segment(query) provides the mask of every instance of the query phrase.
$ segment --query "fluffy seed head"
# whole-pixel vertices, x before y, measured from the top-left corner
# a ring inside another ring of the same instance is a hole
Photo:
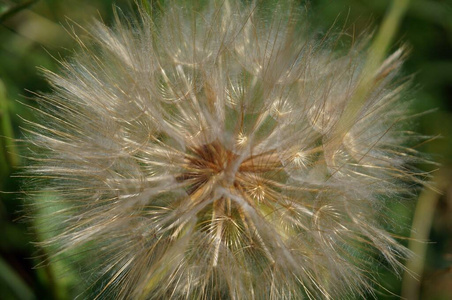
[[[302,14],[281,4],[269,10],[235,1],[218,1],[196,7],[169,1],[164,10],[152,18],[142,9],[136,21],[118,17],[113,29],[98,23],[89,31],[89,39],[77,39],[82,46],[71,60],[62,62],[59,74],[45,71],[54,93],[39,96],[41,121],[33,125],[29,140],[38,149],[31,155],[35,163],[29,168],[45,193],[51,193],[58,201],[47,201],[54,211],[47,218],[54,231],[46,243],[56,257],[75,252],[75,261],[90,270],[88,280],[92,291],[100,298],[166,299],[266,299],[337,298],[371,292],[374,279],[373,268],[383,260],[396,269],[407,252],[384,228],[384,203],[405,193],[416,178],[406,165],[414,159],[415,151],[404,146],[411,136],[402,129],[407,107],[399,98],[404,86],[397,78],[402,52],[397,50],[372,77],[371,85],[356,120],[343,134],[336,129],[361,80],[367,42],[356,42],[346,50],[336,51],[333,42],[311,38]]]

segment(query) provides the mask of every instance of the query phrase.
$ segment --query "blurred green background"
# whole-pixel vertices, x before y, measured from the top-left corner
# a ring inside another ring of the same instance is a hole
[[[32,91],[47,92],[50,88],[37,69],[41,67],[57,71],[56,58],[71,56],[75,43],[66,31],[76,23],[87,27],[95,19],[102,19],[109,25],[113,17],[112,5],[117,5],[127,12],[133,10],[133,0],[41,0],[37,1],[21,0],[0,0],[0,229],[0,299],[71,299],[76,280],[69,272],[65,278],[57,278],[57,265],[37,266],[47,254],[33,246],[32,241],[39,240],[39,234],[24,217],[21,179],[13,176],[21,171],[23,151],[12,140],[21,138],[21,128],[24,124],[23,119],[33,119],[32,113],[24,104],[34,105]],[[410,6],[400,26],[393,49],[403,44],[408,46],[410,53],[404,68],[405,75],[415,74],[413,85],[414,111],[420,112],[432,109],[436,110],[417,119],[413,124],[414,129],[425,136],[439,137],[417,148],[429,154],[431,158],[441,164],[434,180],[442,194],[428,193],[423,194],[424,205],[434,208],[433,218],[426,216],[422,226],[426,230],[430,243],[423,245],[427,247],[425,263],[419,275],[420,299],[452,299],[452,178],[451,174],[452,156],[452,0],[411,0]],[[324,34],[336,20],[337,27],[356,34],[380,23],[389,5],[390,0],[311,0],[308,5],[312,21],[319,32]],[[401,279],[381,269],[381,283],[387,290],[379,288],[378,299],[399,299],[401,293]],[[404,203],[393,208],[394,218],[400,220],[400,227],[406,226],[403,234],[408,234],[415,205]],[[426,171],[435,170],[432,166],[421,166]],[[425,207],[420,207],[420,219],[422,219]]]

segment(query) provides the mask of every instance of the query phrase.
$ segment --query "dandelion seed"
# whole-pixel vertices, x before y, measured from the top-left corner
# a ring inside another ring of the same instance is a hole
[[[294,156],[293,159],[293,163],[299,168],[306,168],[307,166],[307,156],[305,153],[301,152],[297,152]]]
[[[365,55],[365,43],[356,43],[345,53],[334,49],[331,43],[310,38],[299,12],[276,5],[270,14],[260,7],[232,1],[218,1],[198,7],[169,1],[162,12],[153,19],[141,9],[137,21],[118,17],[112,29],[98,22],[90,32],[90,37],[71,61],[62,61],[60,74],[45,71],[54,93],[40,96],[42,122],[34,124],[28,139],[38,150],[31,155],[35,162],[30,169],[43,191],[53,193],[63,208],[48,216],[55,235],[43,244],[54,250],[55,256],[76,252],[75,260],[89,270],[90,291],[100,298],[164,299],[301,299],[338,298],[372,293],[374,275],[371,265],[379,263],[380,255],[396,270],[408,252],[383,227],[382,199],[410,192],[408,183],[419,180],[408,165],[417,159],[413,150],[403,146],[412,138],[403,129],[401,121],[407,112],[406,103],[400,99],[405,85],[396,80],[403,52],[397,50],[382,66],[371,86],[356,121],[342,138],[334,138],[335,127],[358,86]]]

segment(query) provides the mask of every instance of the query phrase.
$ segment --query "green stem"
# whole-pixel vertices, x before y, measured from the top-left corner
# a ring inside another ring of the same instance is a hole
[[[27,8],[38,1],[39,0],[29,0],[11,7],[2,13],[0,15],[0,23],[4,22],[4,21],[13,16],[17,13]]]
[[[5,149],[5,155],[7,158],[10,167],[16,167],[19,163],[19,158],[18,153],[16,147],[14,143],[14,133],[9,113],[9,109],[8,100],[6,94],[6,90],[4,84],[0,79],[0,127],[0,138],[4,139]]]
[[[11,289],[19,299],[24,300],[30,300],[35,298],[31,290],[28,286],[16,272],[0,257],[0,277]]]
[[[392,4],[384,19],[375,39],[372,43],[362,72],[361,73],[361,80],[357,87],[356,91],[344,111],[341,118],[338,122],[333,135],[332,136],[336,142],[341,142],[343,137],[354,124],[362,108],[366,104],[367,95],[371,92],[377,71],[384,61],[392,41],[396,33],[402,18],[408,7],[409,0],[393,0]]]
[[[428,245],[427,243],[430,233],[436,207],[441,194],[430,188],[426,187],[419,197],[415,212],[413,218],[411,239],[410,239],[408,247],[413,253],[413,257],[407,261],[406,266],[407,270],[404,275],[402,285],[402,298],[413,300],[419,299],[420,285],[421,278],[415,278],[410,272],[420,277],[421,277],[423,272]],[[440,191],[445,190],[452,178],[452,174],[449,169],[449,172],[445,171],[438,172],[433,185]]]

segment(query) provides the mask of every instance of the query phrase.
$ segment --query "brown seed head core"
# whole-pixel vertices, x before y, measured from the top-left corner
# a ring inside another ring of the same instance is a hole
[[[260,246],[272,263],[273,258],[255,227],[253,217],[250,209],[259,211],[259,214],[265,214],[275,210],[282,196],[280,193],[281,185],[278,179],[282,179],[282,165],[276,152],[272,150],[266,153],[252,154],[245,157],[227,149],[221,142],[215,141],[205,145],[188,147],[183,166],[185,171],[175,179],[184,185],[191,201],[184,206],[193,208],[200,207],[205,207],[197,212],[197,225],[200,231],[211,233],[213,240],[214,248],[212,265],[216,266],[221,255],[221,245],[233,249],[237,241],[245,238],[250,249]]]
[[[282,168],[281,162],[274,151],[254,155],[250,155],[244,159],[239,155],[227,149],[219,141],[215,141],[208,144],[188,148],[188,153],[184,159],[184,167],[185,171],[176,179],[180,182],[187,182],[186,191],[192,198],[196,198],[206,190],[212,191],[219,186],[226,189],[232,189],[252,206],[256,200],[260,202],[265,198],[267,192],[270,192],[267,178],[268,173],[278,173]]]

